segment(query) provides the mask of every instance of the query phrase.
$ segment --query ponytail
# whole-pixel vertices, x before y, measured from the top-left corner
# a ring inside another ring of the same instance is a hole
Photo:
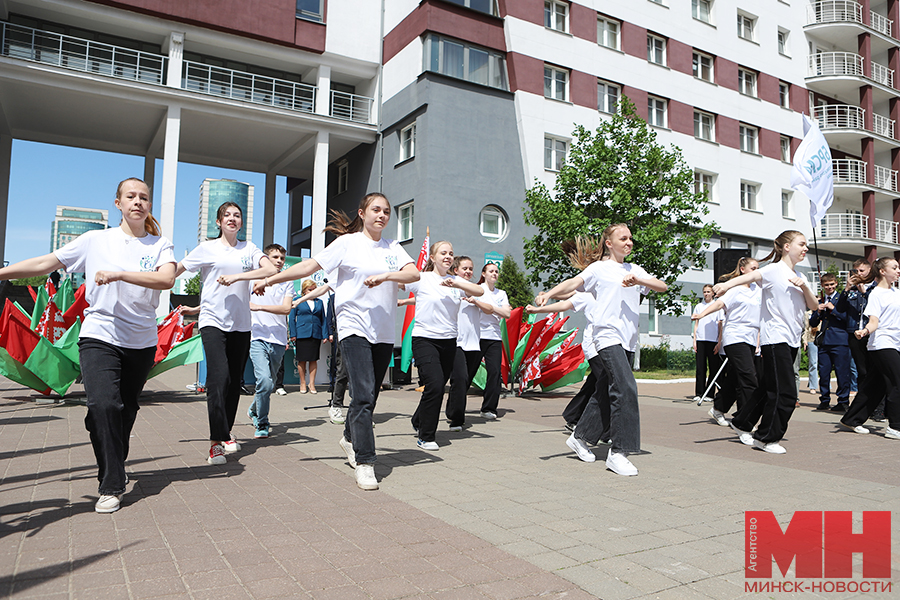
[[[337,236],[363,231],[364,225],[363,219],[358,214],[352,221],[347,214],[341,211],[330,209],[331,218],[328,224],[324,229],[323,232],[333,233]],[[358,209],[364,213],[373,200],[377,198],[382,198],[387,204],[390,209],[390,203],[386,196],[378,192],[374,192],[366,195],[361,201]]]
[[[606,238],[602,237],[599,243],[594,238],[583,237],[578,237],[573,240],[567,240],[561,243],[561,249],[566,255],[571,265],[577,270],[582,271],[591,264],[600,260],[604,255],[605,246],[604,242]]]
[[[800,232],[795,230],[786,230],[779,235],[774,241],[774,249],[761,261],[768,261],[777,262],[781,261],[784,249],[784,246],[790,243],[797,237],[804,235]]]
[[[740,258],[735,269],[731,272],[720,276],[718,281],[722,282],[727,281],[742,274],[742,270],[746,267],[752,262],[758,262],[754,258],[747,256]]]

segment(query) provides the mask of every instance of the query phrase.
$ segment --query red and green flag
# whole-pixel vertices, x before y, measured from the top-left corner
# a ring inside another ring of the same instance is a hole
[[[412,333],[415,321],[415,305],[411,304],[406,306],[402,331],[401,354],[401,362],[400,367],[403,372],[408,373],[412,362]],[[429,246],[430,228],[426,228],[426,235],[416,262],[416,268],[421,272],[427,263],[429,251]],[[409,298],[413,298],[413,294],[409,293]]]

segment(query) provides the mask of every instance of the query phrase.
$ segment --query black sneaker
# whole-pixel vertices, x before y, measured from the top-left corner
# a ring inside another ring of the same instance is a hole
[[[830,411],[840,413],[846,413],[848,407],[848,403],[842,402],[838,402],[835,406],[831,407]]]
[[[870,420],[877,422],[884,422],[886,421],[886,417],[883,411],[876,411],[878,412],[873,412],[871,416],[870,415]]]
[[[822,401],[816,408],[816,410],[823,411],[829,410],[830,406],[830,405],[829,401]]]

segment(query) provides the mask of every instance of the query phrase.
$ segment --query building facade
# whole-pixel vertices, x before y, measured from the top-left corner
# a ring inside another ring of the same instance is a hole
[[[56,210],[56,215],[51,227],[51,237],[50,252],[54,252],[88,231],[108,229],[108,210],[102,210],[57,205]]]
[[[240,207],[243,217],[243,225],[238,234],[238,239],[242,241],[252,240],[253,224],[253,206],[254,186],[249,184],[226,179],[207,179],[202,182],[200,189],[198,228],[198,243],[211,239],[219,237],[220,231],[216,224],[218,208],[225,202],[234,202]]]

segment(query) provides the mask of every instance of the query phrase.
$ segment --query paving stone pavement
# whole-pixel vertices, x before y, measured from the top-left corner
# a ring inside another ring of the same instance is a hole
[[[640,384],[644,454],[631,457],[641,474],[626,479],[604,469],[605,447],[597,447],[595,464],[582,463],[567,449],[560,412],[575,390],[502,399],[499,420],[489,423],[478,417],[479,397],[469,396],[468,428],[452,434],[442,422],[435,453],[417,449],[409,419],[419,397],[413,390],[389,390],[380,396],[375,420],[380,492],[361,492],[337,442],[343,429],[326,421],[326,394],[272,396],[272,438],[255,441],[245,416],[251,397],[243,396],[234,432],[244,447],[221,468],[206,465],[207,430],[204,398],[184,390],[194,371],[189,366],[171,371],[147,383],[134,433],[127,470],[132,481],[117,514],[96,515],[96,469],[84,422],[83,395],[74,387],[72,404],[36,403],[36,395],[2,379],[0,388],[0,595],[18,598],[190,598],[435,599],[602,598],[608,600],[639,598],[877,598],[894,594],[785,593],[763,594],[744,591],[744,510],[773,510],[783,527],[796,510],[852,510],[858,532],[863,510],[898,510],[899,443],[882,438],[882,423],[868,436],[836,431],[837,415],[813,411],[817,399],[804,393],[784,442],[789,453],[777,457],[746,447],[705,415],[709,405],[698,407],[688,400],[692,384]],[[900,564],[900,536],[893,525],[892,564]],[[854,575],[860,578],[861,558],[856,554]]]

